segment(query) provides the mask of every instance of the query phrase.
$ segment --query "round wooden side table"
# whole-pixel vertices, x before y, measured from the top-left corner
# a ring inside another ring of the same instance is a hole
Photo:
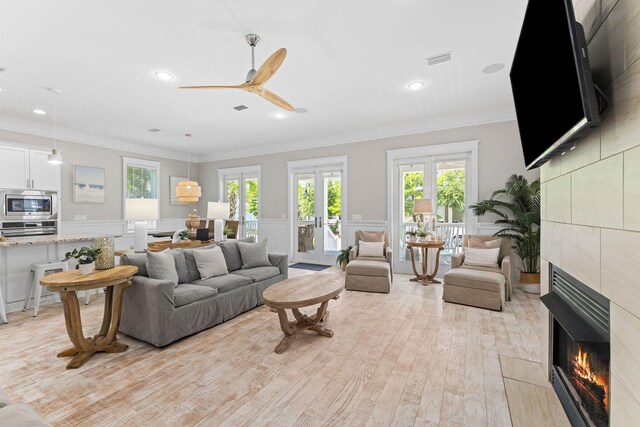
[[[444,247],[444,241],[440,240],[435,241],[407,241],[406,244],[409,249],[410,247],[412,265],[413,271],[416,277],[409,279],[412,281],[421,282],[424,287],[429,283],[441,283],[434,278],[436,277],[439,265],[439,256]],[[428,250],[429,248],[437,249],[435,264],[433,273],[429,276],[428,271]],[[422,272],[421,274],[417,271],[414,250],[415,247],[421,250],[422,260]]]
[[[330,313],[327,311],[328,303],[331,299],[338,299],[340,294],[344,289],[344,277],[337,275],[330,275],[307,275],[288,279],[273,285],[264,290],[263,298],[266,305],[276,310],[278,314],[281,328],[285,335],[275,349],[275,353],[280,354],[284,352],[295,339],[297,333],[305,329],[313,331],[324,337],[331,337],[335,334],[331,330],[324,328],[323,323]],[[298,308],[313,306],[320,304],[315,315],[309,316],[301,313]],[[296,321],[289,321],[285,308],[291,310]]]
[[[117,353],[127,351],[128,345],[116,342],[116,337],[119,327],[124,290],[133,284],[130,279],[137,273],[138,268],[134,266],[125,265],[106,270],[101,270],[85,275],[80,274],[78,270],[70,270],[45,276],[40,281],[41,285],[46,287],[51,291],[60,293],[64,308],[65,321],[68,334],[74,346],[59,353],[57,357],[75,356],[67,365],[67,369],[79,368],[91,358],[94,353],[98,352]],[[107,287],[105,294],[105,307],[102,325],[99,333],[92,338],[85,338],[82,328],[79,303],[75,292]]]

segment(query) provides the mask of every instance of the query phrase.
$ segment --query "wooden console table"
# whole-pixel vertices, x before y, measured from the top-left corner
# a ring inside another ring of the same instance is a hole
[[[79,368],[91,358],[94,353],[98,352],[117,353],[126,351],[129,345],[118,343],[116,340],[119,327],[124,290],[133,283],[129,279],[138,272],[137,266],[126,266],[119,266],[106,270],[99,270],[87,275],[80,274],[78,270],[71,270],[45,276],[40,282],[42,286],[46,286],[50,291],[59,292],[64,306],[64,312],[67,331],[73,346],[59,353],[57,357],[75,356],[67,365],[67,369]],[[85,338],[82,327],[79,303],[75,292],[106,287],[104,318],[100,332],[92,338]]]
[[[278,314],[281,328],[285,335],[275,349],[275,353],[280,354],[284,352],[295,339],[296,335],[299,331],[308,329],[322,336],[330,337],[334,335],[333,331],[324,328],[322,324],[327,318],[329,314],[327,310],[328,302],[332,299],[338,299],[339,295],[344,289],[344,276],[332,275],[309,275],[289,279],[273,285],[263,291],[263,297],[266,305],[276,310]],[[301,313],[298,308],[312,306],[320,304],[315,315],[308,316]],[[290,322],[285,309],[291,310],[296,320]]]
[[[444,241],[407,241],[406,244],[409,249],[410,247],[412,267],[414,273],[416,277],[409,280],[413,281],[420,282],[425,286],[429,283],[441,283],[434,278],[436,277],[439,265],[439,256],[444,247]],[[433,273],[429,276],[428,271],[428,250],[429,248],[437,249],[435,264]],[[418,248],[421,250],[422,260],[422,273],[417,273],[414,248]]]

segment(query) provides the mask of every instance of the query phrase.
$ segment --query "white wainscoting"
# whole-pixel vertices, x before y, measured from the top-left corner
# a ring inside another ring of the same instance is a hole
[[[481,235],[492,235],[501,229],[502,227],[493,223],[478,223],[477,228],[478,226],[478,234]]]
[[[291,250],[290,245],[290,238],[289,223],[287,219],[259,219],[258,231],[259,239],[267,239],[267,251],[274,253],[290,254]]]

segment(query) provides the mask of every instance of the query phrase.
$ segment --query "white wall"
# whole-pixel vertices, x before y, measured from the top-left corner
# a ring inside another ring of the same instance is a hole
[[[121,221],[123,217],[123,184],[122,157],[125,156],[161,162],[160,171],[160,219],[186,218],[187,213],[194,208],[195,204],[183,206],[179,205],[170,205],[169,194],[169,176],[187,176],[187,163],[183,161],[161,158],[65,141],[58,141],[58,146],[62,153],[64,162],[61,168],[61,206],[63,223],[75,220],[73,215],[86,215],[88,221]],[[74,164],[106,168],[106,200],[105,204],[76,204],[73,200],[73,168]],[[0,129],[0,141],[15,144],[22,144],[50,149],[52,145],[52,139]],[[191,178],[197,178],[197,165],[191,165]]]
[[[210,162],[199,164],[198,172],[203,188],[203,195],[200,206],[204,208],[206,202],[221,199],[217,185],[217,168],[237,167],[257,164],[262,166],[262,219],[281,220],[287,217],[288,202],[287,187],[287,161],[343,155],[348,155],[348,197],[349,215],[360,214],[365,221],[387,221],[387,203],[386,150],[472,140],[479,140],[479,200],[489,197],[494,190],[502,187],[508,176],[514,173],[522,174],[534,180],[538,175],[537,171],[525,172],[516,121],[498,123],[431,132],[427,133],[346,144],[236,159]],[[491,222],[491,218],[480,218],[480,222]]]

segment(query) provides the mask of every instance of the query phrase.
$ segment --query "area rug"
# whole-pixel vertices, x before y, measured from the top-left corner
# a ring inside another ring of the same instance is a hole
[[[328,265],[321,265],[305,263],[297,263],[289,265],[289,268],[295,268],[309,270],[317,271],[321,271],[325,269],[332,267]]]

